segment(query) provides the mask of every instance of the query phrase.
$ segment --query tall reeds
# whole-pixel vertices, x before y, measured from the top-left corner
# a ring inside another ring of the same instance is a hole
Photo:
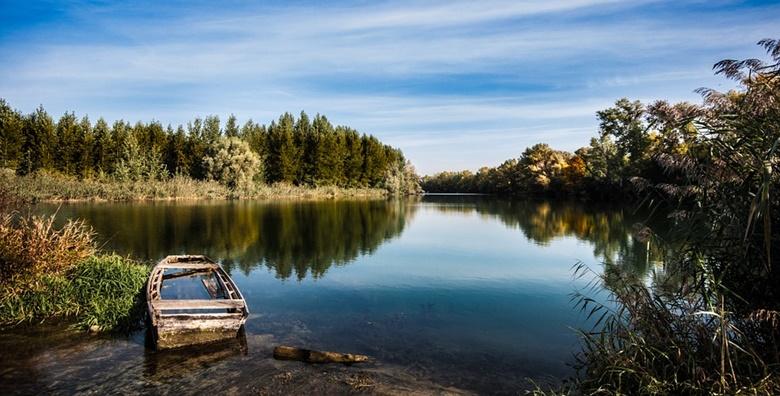
[[[277,183],[270,185],[259,183],[253,183],[233,189],[227,187],[215,181],[196,180],[186,176],[177,175],[163,180],[121,181],[109,179],[81,179],[61,174],[43,171],[24,176],[17,176],[9,169],[0,169],[0,184],[7,186],[7,190],[19,200],[26,202],[55,201],[131,201],[154,200],[186,200],[298,198],[309,199],[346,197],[382,197],[388,194],[387,190],[378,188],[323,186],[298,186],[288,183]]]
[[[55,226],[55,215],[48,216],[20,215],[13,213],[0,214],[0,285],[8,292],[17,292],[24,289],[35,289],[41,286],[41,276],[45,274],[50,275],[59,275],[72,268],[79,262],[95,253],[94,232],[81,221],[69,221],[63,226],[59,228]]]
[[[719,294],[719,303],[710,309],[702,298],[694,294],[681,295],[679,291],[665,292],[663,287],[648,288],[644,283],[624,274],[597,274],[580,264],[574,268],[577,276],[592,276],[594,287],[609,291],[609,296],[605,302],[598,302],[586,293],[574,295],[576,306],[594,322],[593,329],[580,332],[584,348],[577,356],[576,366],[578,374],[573,387],[578,393],[611,395],[630,394],[778,394],[780,390],[780,378],[777,373],[778,368],[765,360],[763,351],[756,351],[758,333],[753,328],[756,322],[748,318],[742,318],[726,309],[725,295]]]

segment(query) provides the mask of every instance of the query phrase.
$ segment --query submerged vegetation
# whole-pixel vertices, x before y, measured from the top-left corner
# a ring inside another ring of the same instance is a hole
[[[157,122],[131,124],[119,120],[110,125],[102,118],[93,124],[87,117],[78,119],[74,113],[66,113],[57,122],[41,107],[26,116],[0,98],[0,167],[13,170],[19,177],[33,177],[44,172],[44,178],[67,178],[88,185],[82,188],[74,186],[62,196],[55,193],[49,199],[86,198],[124,199],[177,197],[179,186],[184,186],[184,196],[262,197],[285,189],[302,195],[309,188],[326,187],[347,196],[351,189],[378,189],[394,194],[416,194],[420,190],[415,170],[398,149],[382,144],[377,138],[344,126],[333,126],[325,116],[317,115],[312,121],[303,111],[297,119],[288,112],[266,126],[249,120],[240,127],[235,116],[231,116],[223,126],[217,116],[196,119],[175,129]],[[22,188],[20,198],[31,199],[37,190],[28,195]],[[23,185],[31,180],[25,178],[11,181]],[[200,188],[217,191],[210,193],[197,193]],[[52,191],[53,186],[38,186]]]
[[[93,331],[112,331],[133,327],[140,318],[141,290],[149,271],[146,266],[118,256],[97,253],[92,230],[80,221],[69,221],[62,227],[55,227],[55,215],[45,217],[4,213],[0,219],[0,327],[58,319],[74,319],[79,327]]]

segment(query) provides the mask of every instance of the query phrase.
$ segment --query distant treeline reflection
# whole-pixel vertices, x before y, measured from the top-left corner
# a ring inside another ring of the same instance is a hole
[[[86,204],[67,205],[60,208],[60,218],[82,218],[94,227],[99,239],[105,241],[105,249],[145,260],[157,260],[166,255],[186,253],[205,254],[221,262],[230,271],[238,269],[245,273],[262,266],[274,271],[278,278],[322,277],[332,265],[344,265],[365,254],[371,254],[383,243],[401,234],[419,206],[419,197],[403,200],[352,200],[305,202],[249,202],[114,204]],[[429,195],[422,198],[423,204],[442,212],[476,213],[482,216],[495,218],[511,229],[519,229],[526,238],[536,244],[545,245],[558,238],[573,237],[592,246],[595,257],[607,264],[606,270],[619,269],[641,276],[645,275],[653,263],[659,262],[662,254],[652,242],[652,236],[644,235],[636,225],[646,219],[632,208],[602,207],[577,203],[517,200],[485,196],[443,196]],[[46,211],[53,211],[54,207],[41,207]]]
[[[569,201],[545,201],[521,200],[491,196],[459,195],[425,195],[425,202],[434,204],[440,211],[475,212],[482,216],[495,217],[508,227],[519,229],[528,240],[540,245],[546,245],[558,238],[572,237],[592,245],[594,256],[603,261],[608,270],[621,268],[639,276],[645,275],[653,264],[660,263],[664,254],[652,240],[658,236],[648,234],[643,224],[649,217],[634,206],[606,205],[598,205]],[[657,225],[656,229],[663,229],[663,225]]]
[[[100,238],[105,240],[105,248],[140,259],[156,260],[166,255],[181,253],[204,254],[221,261],[228,271],[239,269],[245,273],[263,265],[274,271],[279,278],[286,279],[294,276],[300,280],[309,275],[315,278],[322,277],[332,265],[343,265],[363,254],[370,254],[384,242],[399,235],[414,212],[415,205],[405,205],[402,201],[356,200],[350,201],[289,202],[265,203],[254,202],[175,204],[106,204],[65,206],[60,209],[61,218],[82,218],[94,227]]]

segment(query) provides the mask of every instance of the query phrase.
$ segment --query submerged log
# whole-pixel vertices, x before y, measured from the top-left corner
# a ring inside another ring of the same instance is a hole
[[[341,353],[336,352],[318,351],[286,346],[277,346],[274,350],[273,355],[275,359],[282,360],[295,360],[310,363],[354,363],[367,362],[370,358],[364,355]]]

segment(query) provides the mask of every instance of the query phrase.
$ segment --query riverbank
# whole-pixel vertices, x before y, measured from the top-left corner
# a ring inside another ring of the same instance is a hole
[[[148,266],[114,255],[96,255],[79,262],[74,267],[63,273],[41,275],[34,287],[16,293],[4,287],[0,296],[0,327],[11,327],[26,324],[38,324],[54,320],[60,320],[73,324],[76,328],[93,332],[110,332],[134,328],[138,326],[142,317],[142,298],[141,291],[148,275]]]
[[[62,320],[73,323],[79,328],[93,332],[106,332],[131,329],[137,326],[142,316],[142,289],[149,271],[148,266],[114,254],[105,254],[98,251],[93,230],[81,221],[68,221],[63,227],[56,227],[54,216],[36,216],[28,214],[20,217],[9,211],[0,217],[0,329],[25,324],[36,324],[56,320]]]
[[[42,171],[24,176],[17,176],[11,169],[1,169],[0,174],[0,184],[17,200],[24,203],[47,202],[98,201],[204,200],[245,199],[326,199],[347,197],[380,198],[389,195],[388,190],[377,188],[354,188],[330,186],[306,187],[283,183],[269,185],[258,183],[239,189],[231,189],[215,181],[196,180],[185,176],[176,176],[162,180],[128,181],[117,181],[106,178],[80,179],[70,176]]]

